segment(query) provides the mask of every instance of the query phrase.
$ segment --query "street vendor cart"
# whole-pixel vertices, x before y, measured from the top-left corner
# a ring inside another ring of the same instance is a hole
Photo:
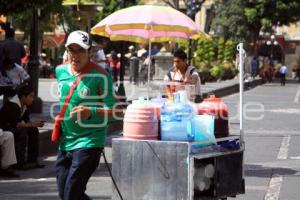
[[[242,146],[236,150],[217,149],[209,147],[203,148],[197,153],[192,153],[192,143],[188,142],[166,141],[143,140],[114,139],[112,144],[113,146],[113,158],[112,162],[113,168],[112,172],[118,186],[124,199],[139,200],[170,200],[215,199],[226,199],[226,197],[234,197],[235,195],[244,193],[243,166],[243,155],[244,147]],[[205,174],[205,167],[213,166],[212,175]],[[120,199],[116,190],[113,194],[113,199]]]
[[[224,199],[245,193],[245,185],[243,169],[244,156],[243,123],[242,115],[243,103],[243,57],[244,55],[243,44],[239,44],[238,48],[240,56],[240,135],[226,137],[217,140],[218,143],[214,145],[202,146],[196,142],[180,141],[164,141],[147,139],[114,138],[112,144],[112,174],[115,180],[115,183],[121,194],[118,193],[116,188],[113,189],[113,194],[112,199],[140,200],[182,200],[205,199]]]

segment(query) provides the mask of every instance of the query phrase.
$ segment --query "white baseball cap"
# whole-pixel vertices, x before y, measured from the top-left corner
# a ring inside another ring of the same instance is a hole
[[[87,50],[88,49],[90,48],[90,41],[89,34],[83,31],[81,31],[77,30],[79,31],[74,31],[70,33],[67,39],[67,43],[66,41],[65,47],[67,47],[72,44],[77,44],[83,48]]]

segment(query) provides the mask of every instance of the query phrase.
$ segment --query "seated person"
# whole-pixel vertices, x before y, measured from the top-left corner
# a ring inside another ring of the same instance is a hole
[[[21,87],[28,84],[30,80],[30,77],[23,67],[15,63],[7,57],[5,57],[3,63],[4,69],[2,72],[2,78],[7,85],[12,85],[13,89],[15,90],[14,92],[16,93],[20,87]],[[11,96],[15,94],[11,94],[7,96]]]
[[[170,82],[177,82],[177,84],[171,85],[171,84],[166,86],[165,89],[168,97],[172,96],[174,91],[175,92],[179,89],[177,88],[184,89],[185,89],[184,85],[193,85],[194,91],[189,91],[191,96],[190,100],[196,103],[197,103],[201,102],[202,98],[200,87],[201,82],[197,71],[196,68],[187,64],[187,56],[185,52],[181,49],[178,49],[178,50],[174,52],[174,56],[173,61],[174,64],[172,69],[165,75],[164,80]]]
[[[42,127],[45,123],[42,121],[30,121],[30,117],[28,107],[32,104],[34,97],[34,93],[31,87],[26,85],[20,88],[17,95],[14,96],[5,101],[2,108],[0,110],[0,128],[6,131],[10,131],[14,134],[16,155],[17,159],[17,163],[16,167],[17,169],[38,168],[45,166],[38,164],[39,145],[39,131],[37,127]],[[26,154],[26,148],[27,150],[27,157]]]
[[[15,174],[9,167],[12,165],[17,163],[15,152],[14,139],[14,137],[12,133],[8,131],[3,131],[1,128],[0,131],[0,177],[19,177],[19,175]]]

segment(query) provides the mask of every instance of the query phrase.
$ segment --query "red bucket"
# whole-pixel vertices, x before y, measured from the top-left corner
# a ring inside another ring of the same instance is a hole
[[[198,104],[197,109],[197,114],[201,115],[205,114],[209,115],[213,115],[215,117],[214,132],[216,138],[227,137],[228,137],[229,133],[228,122],[228,110],[227,106],[221,98],[218,98],[213,95],[205,99],[202,103]]]

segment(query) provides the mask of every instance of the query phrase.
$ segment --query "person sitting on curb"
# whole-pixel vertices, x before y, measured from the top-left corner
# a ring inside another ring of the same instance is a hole
[[[0,128],[6,131],[10,131],[14,134],[17,163],[15,166],[16,169],[20,169],[41,168],[45,166],[38,163],[38,159],[39,149],[39,132],[38,127],[42,127],[45,123],[41,120],[37,121],[30,121],[30,117],[28,107],[32,104],[34,97],[34,93],[31,87],[26,85],[19,89],[18,94],[10,98],[4,102],[3,106],[0,110]],[[27,149],[27,157],[26,154],[26,147]]]
[[[11,177],[9,178],[18,177],[20,176],[10,169],[10,166],[17,163],[15,151],[14,141],[14,137],[12,133],[8,131],[3,131],[1,128],[0,131],[0,177]]]

